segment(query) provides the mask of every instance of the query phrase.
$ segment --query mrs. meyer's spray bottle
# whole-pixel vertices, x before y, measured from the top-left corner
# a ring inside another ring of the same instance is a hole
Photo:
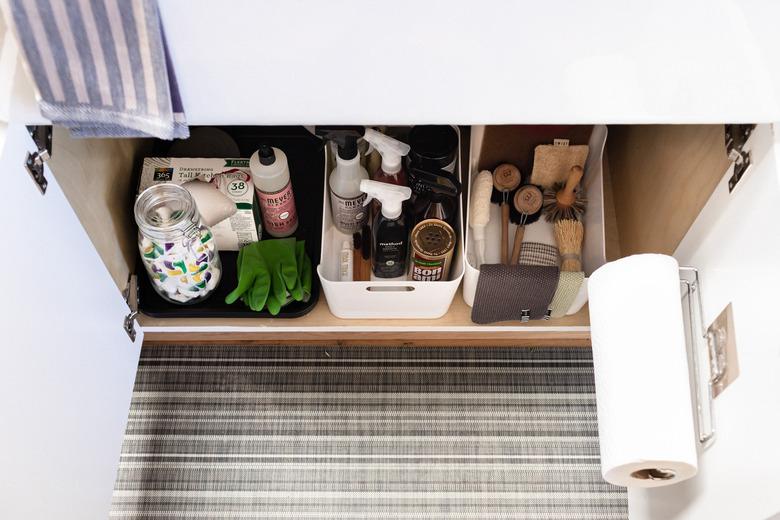
[[[315,134],[336,143],[338,147],[336,166],[330,175],[329,182],[332,218],[334,226],[340,231],[350,235],[361,230],[367,220],[368,214],[363,204],[366,196],[360,189],[361,181],[369,178],[368,174],[365,169],[361,166],[357,143],[358,139],[363,135],[364,127],[338,127],[316,126]]]
[[[368,195],[363,204],[368,205],[375,197],[381,204],[381,211],[376,214],[372,223],[372,270],[375,277],[384,279],[395,278],[405,278],[408,253],[409,233],[402,207],[404,201],[410,198],[412,190],[408,187],[395,185],[369,180],[363,180],[360,184],[360,190]]]
[[[403,186],[407,186],[406,172],[403,167],[402,158],[410,152],[410,146],[393,138],[372,129],[365,129],[364,139],[372,145],[382,157],[381,166],[372,175],[372,180],[392,184]]]

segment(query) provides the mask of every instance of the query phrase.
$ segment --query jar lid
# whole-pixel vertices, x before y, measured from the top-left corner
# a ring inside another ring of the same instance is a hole
[[[416,125],[411,130],[409,136],[409,142],[413,155],[429,160],[443,163],[445,166],[453,159],[457,149],[458,141],[458,136],[456,131],[452,126],[446,125]]]
[[[134,210],[135,219],[141,233],[149,237],[164,239],[173,236],[184,235],[197,230],[199,217],[195,203],[188,190],[178,185],[171,183],[164,183],[151,186],[143,191],[136,200]]]

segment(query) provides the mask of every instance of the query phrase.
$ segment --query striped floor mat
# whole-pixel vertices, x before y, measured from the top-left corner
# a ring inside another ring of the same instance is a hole
[[[178,346],[145,348],[142,353],[112,506],[112,518],[361,519],[611,519],[627,519],[626,491],[605,483],[600,476],[592,362],[588,348],[446,348]]]

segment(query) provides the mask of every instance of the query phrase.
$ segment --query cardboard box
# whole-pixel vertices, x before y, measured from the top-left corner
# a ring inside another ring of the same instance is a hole
[[[216,224],[212,228],[218,249],[233,251],[249,243],[258,241],[261,237],[262,233],[259,209],[254,202],[254,189],[249,168],[249,159],[175,158],[145,158],[139,183],[138,193],[155,184],[170,182],[180,185],[193,180],[215,183],[218,189],[236,203],[237,211],[234,215]]]

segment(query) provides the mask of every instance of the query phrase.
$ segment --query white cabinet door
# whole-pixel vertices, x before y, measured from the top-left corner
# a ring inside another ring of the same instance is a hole
[[[23,166],[25,153],[34,146],[24,126],[0,124],[0,215],[3,265],[0,299],[0,519],[81,519],[107,518],[140,349],[141,337],[132,343],[121,327],[127,307],[50,171],[47,175],[49,184],[46,196],[41,195]]]
[[[572,2],[541,2],[537,0],[397,0],[391,1],[335,0],[319,2],[300,0],[231,0],[227,1],[159,0],[159,9],[188,120],[191,125],[294,124],[401,124],[418,123],[469,124],[682,123],[767,122],[780,120],[780,31],[775,30],[780,14],[780,1],[680,0]],[[24,123],[43,122],[26,78],[11,115]]]
[[[780,15],[780,1],[686,0],[559,2],[488,0],[400,0],[376,2],[357,0],[306,1],[298,0],[233,0],[225,2],[159,0],[159,8],[190,124],[443,123],[450,124],[551,123],[764,122],[780,120],[780,32],[775,28]]]
[[[717,432],[715,443],[700,456],[699,475],[675,486],[647,490],[633,490],[628,494],[631,520],[767,519],[780,512],[780,443],[777,438],[780,428],[780,336],[778,332],[780,287],[780,172],[778,165],[780,142],[769,125],[757,127],[748,143],[755,162],[730,195],[728,189],[728,172],[680,245],[675,255],[681,264],[699,267],[706,324],[710,324],[727,304],[732,303],[740,376],[715,399],[715,424]]]

